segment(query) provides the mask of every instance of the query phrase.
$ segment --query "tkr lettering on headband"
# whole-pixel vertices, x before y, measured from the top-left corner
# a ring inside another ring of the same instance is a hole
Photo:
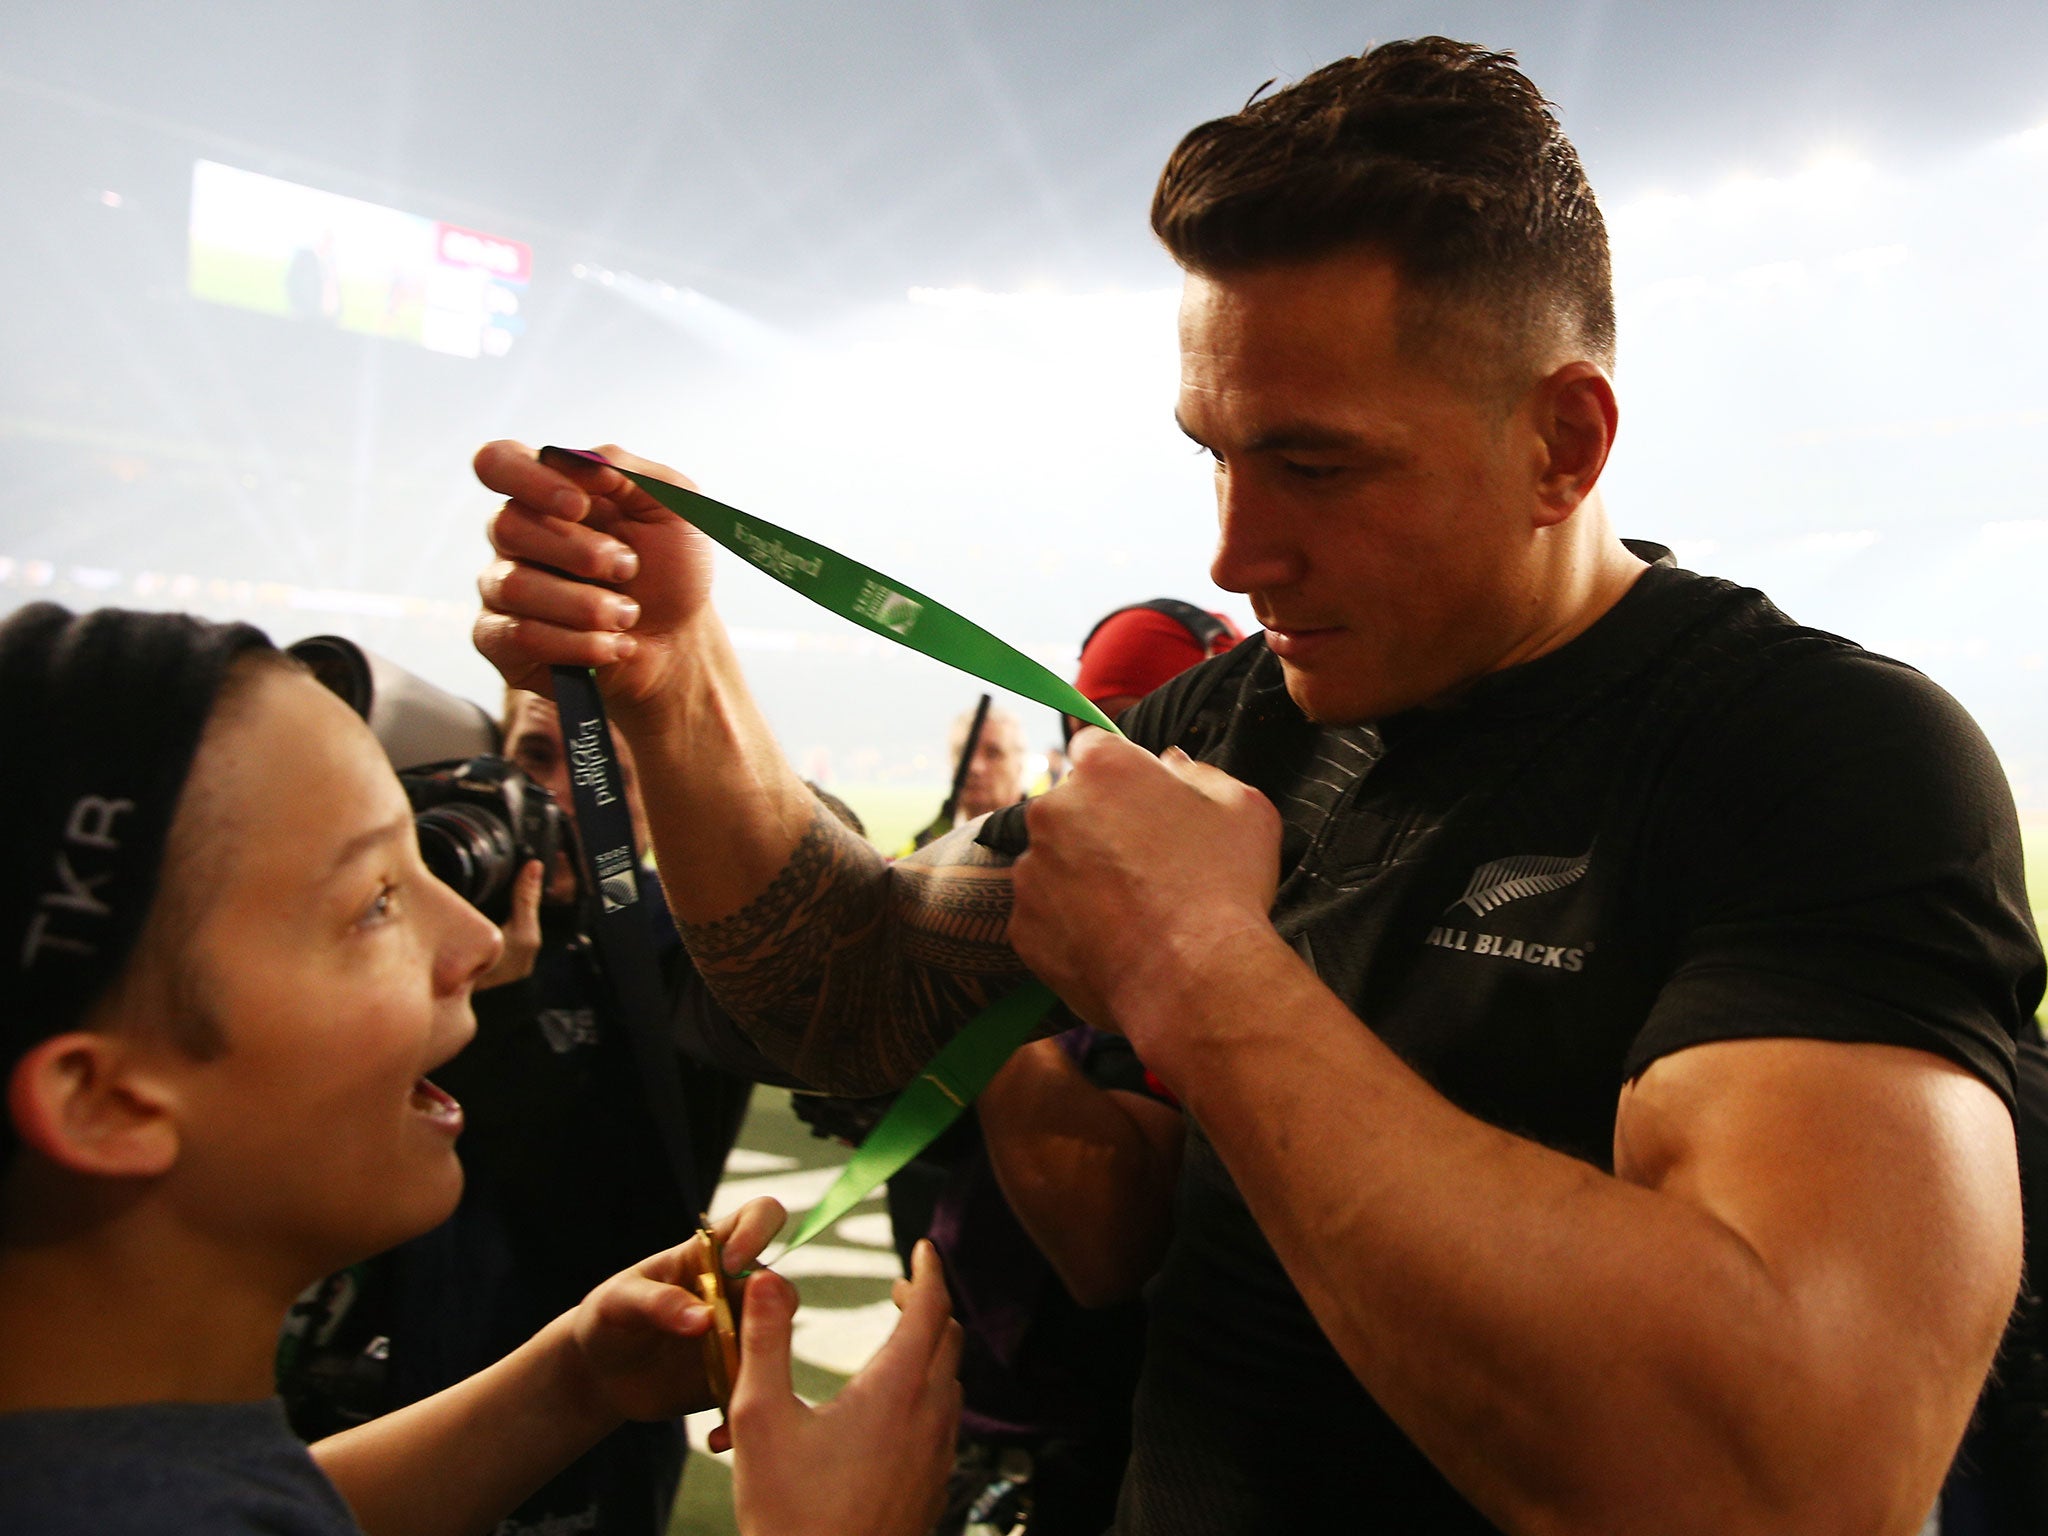
[[[64,842],[54,855],[55,887],[42,893],[26,930],[20,959],[24,969],[32,969],[46,950],[90,958],[98,953],[101,929],[114,910],[95,893],[119,872],[110,867],[81,875],[73,863],[74,854],[118,854],[122,844],[113,834],[115,817],[134,810],[134,801],[87,795],[75,801],[66,823]],[[73,933],[52,932],[52,922],[68,919]],[[80,927],[94,935],[89,939],[78,934]]]
[[[185,615],[104,609],[81,615],[52,603],[31,603],[0,619],[0,717],[36,721],[36,750],[11,739],[0,750],[0,802],[11,819],[0,844],[0,1073],[36,1043],[75,1028],[123,973],[156,896],[170,826],[218,693],[239,656],[270,647],[260,632],[245,625],[217,625]],[[12,1134],[0,1123],[0,1157]]]

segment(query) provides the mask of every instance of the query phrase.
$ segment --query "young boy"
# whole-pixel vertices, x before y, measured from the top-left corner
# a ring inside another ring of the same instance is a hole
[[[285,1307],[310,1280],[440,1222],[458,1198],[460,1107],[426,1077],[471,1035],[470,988],[500,949],[496,929],[424,869],[405,797],[363,722],[253,630],[168,615],[69,612],[45,603],[0,622],[0,705],[13,737],[0,762],[0,1048],[9,1110],[0,1144],[0,1531],[51,1532],[477,1533],[624,1418],[661,1418],[710,1406],[698,1345],[710,1317],[684,1287],[703,1259],[694,1240],[612,1278],[503,1362],[446,1392],[306,1450],[291,1438],[271,1393],[271,1350]],[[749,1534],[926,1529],[952,1443],[958,1346],[934,1259],[924,1252],[890,1342],[828,1408],[808,1410],[788,1388],[791,1289],[765,1273],[747,1284],[742,1367],[730,1410],[739,1523]],[[780,1209],[762,1200],[724,1224],[728,1268],[752,1262],[780,1224]]]

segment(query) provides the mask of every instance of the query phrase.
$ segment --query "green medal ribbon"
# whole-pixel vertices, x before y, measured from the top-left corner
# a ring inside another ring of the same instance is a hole
[[[826,1229],[912,1160],[961,1115],[1057,1001],[1049,987],[1030,980],[990,1006],[964,1027],[901,1092],[878,1124],[872,1129],[824,1197],[806,1215],[782,1252],[793,1251]]]
[[[699,493],[610,463],[595,453],[550,447],[540,453],[574,458],[615,469],[706,536],[812,602],[876,634],[1002,688],[1120,735],[1108,717],[1056,674],[980,626],[916,590],[818,543]]]
[[[918,591],[814,541],[683,487],[624,468],[591,452],[547,446],[540,453],[611,467],[706,536],[812,602],[875,633],[987,682],[1121,736],[1115,725],[1069,683],[985,629]],[[818,1235],[904,1166],[958,1118],[1052,1007],[1056,999],[1044,984],[1029,980],[966,1024],[901,1094],[863,1142],[822,1200],[810,1210],[782,1252],[792,1251]]]

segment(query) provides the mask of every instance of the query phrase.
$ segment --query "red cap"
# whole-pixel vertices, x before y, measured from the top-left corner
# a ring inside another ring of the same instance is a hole
[[[1215,614],[1227,633],[1227,644],[1219,639],[1215,652],[1204,648],[1187,626],[1171,615],[1139,606],[1110,615],[1083,647],[1075,687],[1090,702],[1119,697],[1139,697],[1149,693],[1184,670],[1230,647],[1243,637],[1227,615]]]

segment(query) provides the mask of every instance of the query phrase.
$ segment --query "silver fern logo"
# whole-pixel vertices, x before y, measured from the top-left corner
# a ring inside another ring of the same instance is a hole
[[[1591,853],[1575,856],[1522,855],[1488,862],[1475,871],[1462,897],[1453,904],[1452,911],[1461,905],[1480,918],[1510,902],[1563,889],[1581,879],[1587,871]]]

